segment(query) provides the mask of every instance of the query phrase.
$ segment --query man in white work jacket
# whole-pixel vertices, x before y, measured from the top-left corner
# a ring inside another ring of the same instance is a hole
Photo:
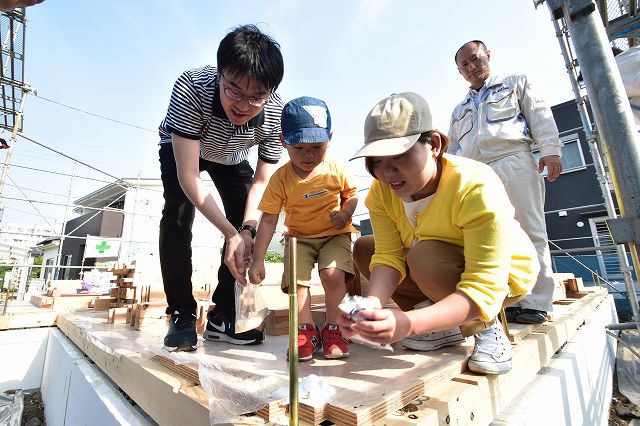
[[[447,152],[476,160],[490,165],[500,177],[515,208],[515,217],[529,236],[536,248],[541,267],[540,275],[532,293],[516,305],[506,309],[508,320],[523,323],[542,323],[546,321],[548,312],[552,310],[552,300],[554,285],[544,214],[545,185],[541,174],[546,167],[548,181],[553,182],[562,171],[561,153],[562,145],[556,125],[550,109],[543,100],[535,96],[526,75],[513,75],[502,77],[489,73],[490,52],[482,41],[473,39],[459,48],[454,58],[460,74],[470,83],[470,88],[463,101],[455,107],[451,118],[449,136],[451,143]],[[540,153],[540,160],[536,161],[531,146],[535,144]]]

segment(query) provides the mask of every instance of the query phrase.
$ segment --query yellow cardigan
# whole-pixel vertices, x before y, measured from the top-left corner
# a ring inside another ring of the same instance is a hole
[[[473,160],[444,154],[442,158],[443,165],[441,178],[434,198],[429,206],[417,216],[417,224],[415,230],[406,216],[402,199],[394,195],[388,186],[375,180],[371,187],[365,203],[369,210],[375,241],[375,252],[370,264],[371,271],[376,265],[385,265],[400,271],[402,281],[406,274],[405,252],[413,245],[414,237],[419,241],[428,240],[437,240],[464,247],[465,269],[456,288],[472,299],[481,309],[481,321],[490,321],[498,314],[505,296],[516,296],[529,293],[535,284],[539,270],[539,265],[533,244],[514,218],[514,209],[499,178],[489,166]]]

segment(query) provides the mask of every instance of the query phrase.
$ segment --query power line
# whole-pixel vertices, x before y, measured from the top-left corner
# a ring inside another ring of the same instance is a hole
[[[33,143],[60,155],[64,157],[72,160],[93,170],[108,176],[117,181],[121,181],[121,179],[110,174],[104,171],[90,165],[72,157],[54,149],[26,136],[22,133],[18,133],[18,137],[19,136]],[[124,184],[127,185],[129,184]]]
[[[32,201],[29,201],[32,207],[40,216],[47,224],[51,229],[55,231],[55,229],[46,218],[38,209]],[[23,192],[21,188],[17,187],[17,188],[23,196],[23,197],[27,198],[25,193]],[[9,179],[15,186],[15,183],[9,175],[6,175],[7,179]]]
[[[35,213],[22,210],[14,208],[14,207],[7,206],[6,208],[5,206],[5,212],[8,210],[30,215],[35,216],[41,216]],[[53,221],[57,220],[57,218],[51,217],[46,217],[46,219],[53,220]],[[2,231],[3,230],[0,230],[0,234]]]
[[[40,96],[36,94],[36,98],[44,100],[58,105],[69,109],[89,115],[109,121],[113,122],[130,127],[149,132],[156,133],[156,131],[143,127],[114,119],[94,113],[78,108],[64,104],[60,102]]]

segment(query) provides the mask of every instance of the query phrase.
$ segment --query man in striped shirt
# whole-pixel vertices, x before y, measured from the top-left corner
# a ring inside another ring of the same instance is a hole
[[[279,44],[252,25],[236,27],[223,38],[217,52],[217,68],[210,66],[185,71],[175,83],[167,114],[160,126],[160,160],[165,202],[160,225],[160,260],[164,285],[171,321],[169,331],[164,340],[165,346],[192,351],[197,341],[195,322],[196,302],[192,295],[191,230],[196,208],[225,236],[223,260],[218,273],[218,284],[212,298],[216,308],[209,314],[204,337],[209,340],[226,341],[236,344],[253,344],[263,341],[263,333],[257,329],[235,334],[235,310],[234,287],[236,280],[246,285],[244,274],[246,265],[251,259],[255,229],[259,216],[258,203],[281,155],[281,146],[279,141],[280,119],[283,103],[275,91],[282,79],[284,67]],[[219,192],[224,208],[224,214],[204,185],[199,174],[204,170],[209,174]],[[255,173],[247,160],[250,148],[258,144],[258,160]]]

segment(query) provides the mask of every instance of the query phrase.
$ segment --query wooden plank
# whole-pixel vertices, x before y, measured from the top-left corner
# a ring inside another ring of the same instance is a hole
[[[462,375],[447,382],[429,389],[425,394],[414,399],[406,406],[376,423],[376,425],[396,426],[413,425],[464,424],[489,424],[494,418],[491,407],[486,398],[479,397],[479,395],[488,394],[487,381],[475,376],[470,381]]]
[[[416,365],[409,374],[395,375],[388,381],[377,380],[373,386],[369,385],[355,392],[342,392],[339,397],[329,403],[327,407],[328,419],[338,424],[351,425],[370,424],[392,413],[409,403],[418,396],[423,395],[426,389],[447,381],[459,374],[465,369],[467,359],[470,354],[470,347],[451,346],[436,351],[424,352],[402,351],[416,360],[420,359],[420,366]],[[353,379],[361,373],[359,369],[384,376],[384,372],[378,370],[380,363],[371,364],[372,360],[368,359],[369,365],[362,365],[359,361],[351,358],[349,362],[350,371],[355,373],[346,373],[345,380]],[[392,390],[389,388],[393,380]]]
[[[31,303],[38,307],[43,308],[51,308],[53,305],[53,297],[44,295],[31,295],[30,299]]]
[[[199,374],[195,368],[184,364],[176,365],[171,359],[158,355],[154,355],[152,359],[167,368],[194,382],[195,384],[200,385]],[[268,421],[273,420],[284,415],[287,408],[287,405],[281,401],[272,401],[257,411],[256,414],[263,419]]]
[[[4,315],[0,315],[0,330],[29,328],[42,327],[47,327],[55,325],[56,322],[57,312],[50,310],[44,310],[37,312],[27,312],[13,313],[11,312]]]
[[[554,321],[540,325],[518,345],[514,346],[513,370],[507,374],[498,376],[492,375],[482,375],[466,372],[456,377],[449,383],[436,387],[414,400],[404,409],[389,415],[376,424],[392,426],[460,424],[488,424],[503,410],[507,408],[511,402],[534,377],[542,367],[546,366],[557,351],[576,334],[583,321],[607,296],[604,292],[598,292],[585,299],[571,301],[571,306],[561,306]]]
[[[120,351],[116,353],[106,350],[108,348],[104,343],[96,344],[95,340],[86,338],[87,333],[85,329],[73,323],[74,315],[67,317],[62,317],[57,325],[79,348],[133,400],[160,425],[209,425],[208,402],[206,396],[201,387],[169,370],[151,359],[147,359],[139,352]],[[122,339],[122,334],[116,339]]]
[[[302,421],[316,424],[328,420],[340,425],[391,424],[390,419],[406,422],[428,420],[451,424],[486,423],[483,418],[489,413],[492,418],[511,401],[564,343],[574,335],[593,309],[607,297],[606,293],[594,291],[568,305],[558,305],[554,321],[541,325],[514,347],[514,370],[500,377],[469,374],[465,372],[467,359],[472,349],[470,344],[447,347],[431,352],[420,352],[405,350],[397,346],[394,353],[377,351],[354,344],[350,347],[351,357],[345,360],[324,360],[320,354],[311,361],[299,364],[301,379],[315,373],[336,390],[336,395],[325,405],[318,407],[310,406],[301,395],[300,406],[300,417]],[[195,362],[210,362],[225,371],[234,370],[260,376],[287,376],[288,370],[284,355],[288,341],[286,336],[268,337],[262,345],[246,347],[206,342],[190,355]],[[126,342],[126,348],[135,348],[135,341],[140,340],[138,351],[143,352],[149,343],[146,332],[159,342],[162,336],[157,329],[165,323],[155,318],[139,332],[120,326],[106,326],[92,320],[93,311],[73,316],[86,323],[82,328],[85,334],[94,333],[100,337],[110,330],[115,334],[111,342],[101,342],[98,346],[121,345]],[[429,402],[421,401],[430,410],[413,412],[419,419],[409,419],[408,415],[397,416],[397,410],[413,402],[420,396],[430,397]],[[273,416],[282,414],[282,406],[265,406],[259,410],[263,419],[272,422]],[[180,366],[182,381],[196,384],[197,372],[193,366]],[[189,391],[196,397],[204,398],[199,386],[191,386]],[[89,341],[96,343],[93,336]]]

